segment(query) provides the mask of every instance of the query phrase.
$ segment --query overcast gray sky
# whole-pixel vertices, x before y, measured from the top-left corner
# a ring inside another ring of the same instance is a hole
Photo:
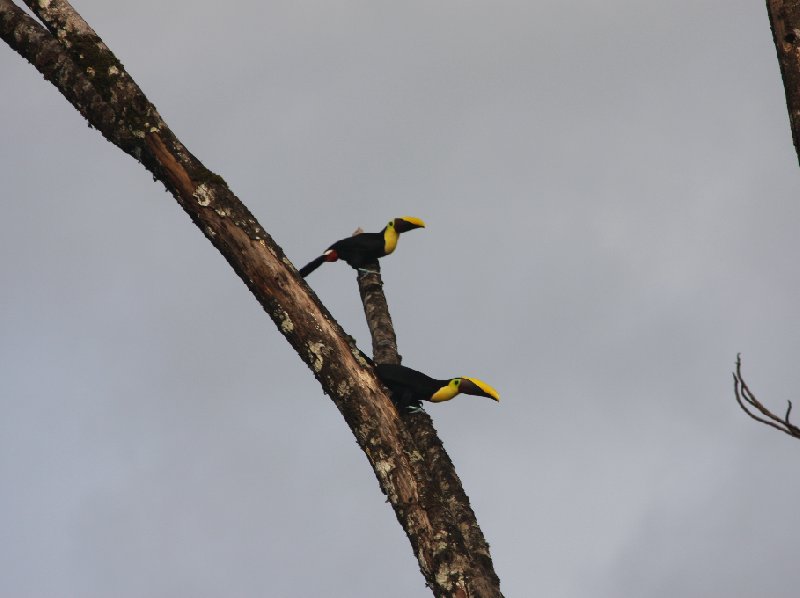
[[[800,495],[800,442],[746,419],[733,401],[731,374],[737,352],[742,352],[746,378],[759,397],[779,411],[800,393],[800,277],[797,270],[800,178],[764,3],[739,0],[608,1],[186,2],[76,0],[75,6],[115,52],[189,149],[226,180],[298,266],[358,226],[376,231],[392,216],[424,217],[429,228],[408,234],[382,268],[404,363],[440,377],[474,375],[500,389],[501,404],[470,397],[428,407],[477,512],[507,597],[795,597],[800,583],[797,536]],[[16,598],[194,597],[429,596],[405,538],[342,417],[227,264],[144,168],[102,139],[33,68],[5,46],[0,47],[3,223],[0,260],[0,595]],[[308,278],[317,294],[364,349],[370,346],[352,270],[332,263]]]

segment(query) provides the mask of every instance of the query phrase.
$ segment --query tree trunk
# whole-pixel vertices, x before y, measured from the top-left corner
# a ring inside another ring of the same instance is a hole
[[[0,37],[41,72],[104,137],[143,164],[168,189],[198,227],[232,266],[337,406],[371,464],[380,485],[410,541],[424,578],[436,597],[467,597],[457,582],[469,575],[465,569],[470,559],[462,544],[442,546],[432,523],[441,519],[440,506],[453,497],[433,492],[412,462],[414,442],[364,357],[302,279],[276,243],[220,177],[205,167],[175,136],[108,47],[65,0],[26,0],[26,4],[45,24],[49,32],[9,0],[0,0]],[[493,596],[475,592],[472,596]]]
[[[767,0],[766,4],[773,36],[785,89],[786,100],[794,146],[800,161],[800,0]]]

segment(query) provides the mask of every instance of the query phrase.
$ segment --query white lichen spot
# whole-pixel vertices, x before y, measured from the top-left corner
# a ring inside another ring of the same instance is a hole
[[[224,218],[230,216],[230,210],[226,208],[219,208],[215,209],[215,211],[219,216]]]
[[[115,66],[113,65],[109,67],[108,72],[109,76],[114,76],[119,74],[119,69]]]
[[[48,8],[50,4],[50,0],[39,0],[39,2],[38,3],[41,8]]]
[[[325,348],[324,344],[320,342],[313,342],[308,344],[311,359],[312,361],[312,368],[316,374],[321,371],[324,361],[323,353]]]
[[[440,587],[449,587],[449,571],[442,567],[437,572],[435,576],[437,583]]]
[[[417,555],[418,561],[421,563],[426,563],[427,565],[427,561],[425,552],[421,546],[418,550]]]
[[[205,231],[208,237],[211,238],[215,237],[217,233],[209,226],[205,227]]]
[[[212,201],[212,194],[210,190],[207,185],[204,183],[197,187],[193,195],[199,205],[203,207],[206,207],[210,205]]]
[[[352,353],[358,362],[363,366],[369,365],[367,361],[358,349],[353,347],[351,350]]]
[[[423,458],[420,452],[416,450],[407,453],[410,461],[413,462],[422,462]]]
[[[341,397],[345,397],[349,396],[352,388],[349,383],[345,381],[341,381],[337,386],[336,390],[338,395]]]
[[[93,67],[89,66],[86,70],[88,76],[93,77],[95,74],[95,70]]]
[[[374,466],[375,471],[383,477],[386,478],[391,472],[394,468],[393,463],[387,460],[382,460],[376,462]]]
[[[446,564],[442,564],[437,571],[435,575],[435,578],[438,585],[448,590],[453,590],[456,586],[452,578],[454,573]]]
[[[286,334],[291,333],[294,329],[294,325],[288,314],[284,311],[280,317],[281,321],[280,325],[280,329]]]
[[[437,552],[447,550],[450,545],[448,534],[444,531],[439,531],[433,535],[433,540],[434,550]]]

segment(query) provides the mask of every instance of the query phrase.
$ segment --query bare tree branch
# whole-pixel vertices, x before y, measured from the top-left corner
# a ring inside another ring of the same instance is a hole
[[[267,312],[337,406],[371,464],[380,485],[410,541],[427,584],[437,597],[467,598],[462,582],[474,573],[467,568],[471,559],[462,543],[449,544],[438,537],[432,521],[442,521],[441,506],[452,499],[446,487],[437,492],[427,476],[420,478],[421,468],[415,464],[415,444],[375,375],[356,347],[302,279],[276,243],[220,177],[205,167],[175,136],[115,56],[68,2],[61,0],[26,1],[28,5],[49,29],[50,33],[10,0],[0,0],[0,37],[41,72],[73,104],[80,113],[110,141],[142,163],[166,187],[209,240],[219,250]],[[474,598],[497,595],[478,591],[468,594]]]
[[[800,3],[796,0],[767,0],[766,5],[785,89],[786,100],[793,140],[796,151],[800,160]]]
[[[422,411],[401,415],[416,447],[419,460],[411,463],[422,468],[417,478],[424,478],[427,483],[427,492],[433,497],[440,497],[444,500],[439,509],[430,511],[432,525],[448,538],[448,545],[463,546],[462,552],[469,560],[462,564],[463,577],[457,581],[459,587],[463,587],[468,596],[501,598],[500,581],[494,570],[489,548],[454,466],[439,437],[428,414]],[[373,358],[378,363],[398,364],[402,361],[397,349],[397,341],[383,288],[379,265],[376,260],[365,269],[373,273],[358,275],[358,286],[373,344]]]
[[[376,260],[365,268],[369,273],[357,276],[359,291],[362,301],[369,330],[372,338],[373,358],[376,363],[386,363],[399,364],[402,358],[398,352],[396,336],[384,292],[379,262]]]
[[[733,374],[735,397],[739,405],[744,412],[753,419],[796,438],[800,438],[800,428],[790,422],[790,416],[792,408],[792,403],[788,400],[788,406],[784,417],[782,418],[774,414],[761,403],[750,390],[742,376],[741,369],[741,357],[737,354],[736,366],[736,370]],[[757,415],[759,412],[761,416]]]

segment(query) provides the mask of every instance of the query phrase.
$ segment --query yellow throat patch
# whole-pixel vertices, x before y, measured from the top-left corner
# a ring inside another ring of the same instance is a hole
[[[396,248],[399,236],[395,228],[394,219],[387,224],[384,230],[384,255],[390,255]]]
[[[431,396],[430,400],[433,402],[441,402],[450,400],[460,392],[459,387],[461,378],[451,379],[447,385],[442,387]]]

